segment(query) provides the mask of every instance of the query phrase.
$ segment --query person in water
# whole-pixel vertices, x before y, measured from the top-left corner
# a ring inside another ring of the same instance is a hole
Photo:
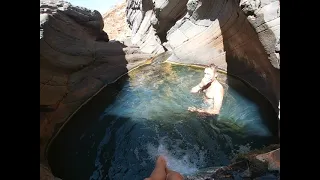
[[[163,156],[159,156],[156,161],[156,164],[154,169],[150,176],[150,177],[143,179],[146,180],[182,180],[184,179],[182,175],[180,173],[173,171],[168,168],[167,167],[165,158]]]
[[[202,114],[215,115],[219,115],[222,104],[224,95],[224,91],[223,86],[219,83],[217,79],[216,79],[218,75],[217,70],[217,66],[213,64],[211,64],[205,68],[204,72],[204,76],[200,83],[191,89],[191,93],[205,92],[204,93],[204,99],[205,103],[209,105],[208,108],[205,109],[193,107],[189,107],[188,110],[192,112],[197,112]]]

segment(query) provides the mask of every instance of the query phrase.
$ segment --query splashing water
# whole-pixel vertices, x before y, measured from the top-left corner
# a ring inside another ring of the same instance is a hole
[[[188,149],[180,148],[181,143],[184,143],[181,141],[176,143],[172,143],[169,139],[164,138],[162,139],[161,139],[158,146],[156,146],[153,144],[148,144],[147,149],[149,156],[153,159],[161,155],[165,157],[167,163],[167,167],[184,175],[194,174],[200,167],[200,169],[206,166],[207,163],[205,158],[207,153],[207,151],[206,150],[202,150],[196,145],[195,145],[190,149]],[[171,150],[171,151],[167,148],[168,144],[171,144],[174,151]],[[169,141],[170,142],[165,142],[165,141]]]
[[[166,158],[168,167],[185,175],[191,175],[209,167],[227,165],[230,161],[230,156],[244,146],[250,143],[250,148],[258,148],[273,143],[272,128],[267,122],[273,122],[277,117],[271,106],[256,92],[245,85],[241,81],[225,75],[219,75],[219,80],[225,88],[225,95],[223,105],[218,119],[200,117],[193,113],[186,111],[189,106],[203,107],[202,94],[190,94],[190,89],[201,81],[203,70],[194,68],[174,65],[164,63],[156,65],[147,65],[130,72],[128,77],[121,78],[118,82],[108,86],[103,90],[87,104],[80,109],[64,128],[53,142],[49,150],[49,163],[54,174],[63,179],[80,180],[84,179],[101,180],[109,179],[114,180],[140,180],[148,177],[154,168],[156,157],[162,155]]]

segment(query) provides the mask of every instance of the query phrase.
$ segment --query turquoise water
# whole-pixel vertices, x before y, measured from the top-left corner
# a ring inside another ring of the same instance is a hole
[[[70,179],[117,179],[140,180],[148,176],[154,168],[154,160],[159,155],[165,155],[169,167],[185,175],[191,175],[204,168],[227,165],[236,152],[262,147],[277,142],[277,116],[268,102],[258,93],[237,79],[221,74],[217,77],[225,89],[225,96],[220,116],[216,119],[211,117],[202,117],[186,110],[190,106],[203,107],[202,94],[190,94],[190,89],[198,83],[203,76],[203,69],[194,68],[163,63],[156,65],[146,65],[135,70],[103,90],[87,104],[71,119],[53,142],[49,150],[48,159],[53,172],[57,176],[65,180]]]

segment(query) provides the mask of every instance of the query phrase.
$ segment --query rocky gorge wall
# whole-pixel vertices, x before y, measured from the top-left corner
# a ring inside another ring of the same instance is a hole
[[[258,90],[269,99],[276,111],[278,111],[278,103],[280,99],[280,1],[276,0],[214,0],[210,1],[204,0],[127,0],[127,21],[132,31],[132,42],[140,47],[143,52],[150,53],[160,53],[168,50],[174,53],[169,59],[170,61],[190,64],[207,64],[214,63],[231,74],[237,76],[250,84]]]
[[[103,20],[101,14],[97,11],[73,6],[69,3],[63,1],[51,0],[41,0],[40,3],[40,171],[47,172],[43,167],[48,167],[45,155],[45,151],[51,138],[55,135],[70,116],[105,85],[113,82],[121,75],[143,63],[154,55],[141,52],[137,46],[128,46],[116,41],[109,41],[107,34],[102,30],[104,26]]]

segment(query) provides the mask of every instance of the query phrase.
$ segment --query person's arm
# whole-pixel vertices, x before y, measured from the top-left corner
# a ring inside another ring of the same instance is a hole
[[[191,93],[197,93],[205,86],[210,82],[206,82],[208,81],[204,78],[203,78],[200,83],[191,89]]]
[[[189,107],[188,110],[192,112],[196,112],[203,113],[207,112],[207,111],[201,108],[191,107]]]
[[[189,111],[194,112],[212,115],[217,114],[220,112],[217,110],[215,110],[214,102],[215,101],[211,100],[210,105],[209,107],[205,109],[201,108],[191,107],[188,108]]]

